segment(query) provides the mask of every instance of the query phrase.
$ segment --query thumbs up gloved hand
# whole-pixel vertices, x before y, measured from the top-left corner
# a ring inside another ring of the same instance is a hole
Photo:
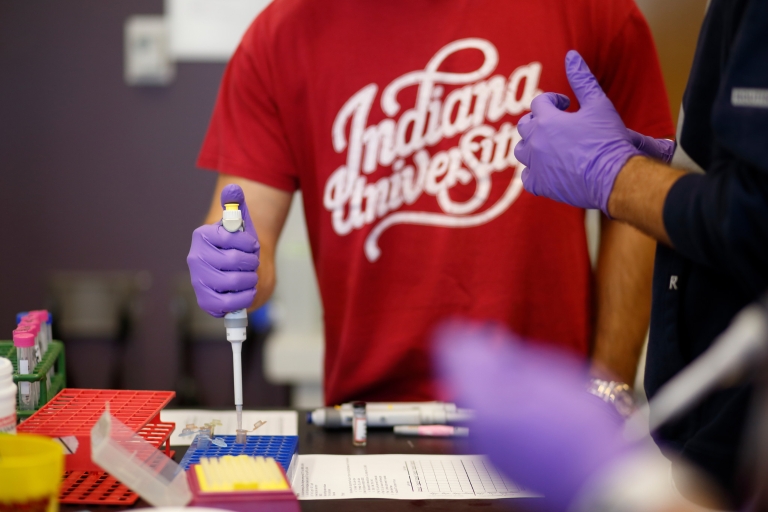
[[[201,226],[193,232],[192,243],[187,259],[193,285],[199,306],[214,317],[222,317],[228,313],[249,307],[254,300],[258,278],[256,271],[259,265],[259,255],[260,247],[257,235],[249,214],[242,189],[237,185],[231,184],[223,188],[221,195],[222,210],[226,203],[238,203],[243,217],[244,231],[231,233],[224,228],[221,222]]]
[[[569,51],[566,57],[566,72],[568,80],[580,104],[580,110],[573,113],[564,112],[571,102],[565,95],[551,93],[542,94],[533,100],[530,112],[519,121],[518,130],[523,139],[515,148],[515,157],[528,168],[521,173],[525,190],[535,195],[543,196],[581,208],[598,208],[608,215],[608,201],[616,177],[629,158],[643,154],[633,145],[629,131],[581,57],[576,51]]]

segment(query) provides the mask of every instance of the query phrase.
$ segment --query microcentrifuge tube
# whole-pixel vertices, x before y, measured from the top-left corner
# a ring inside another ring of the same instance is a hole
[[[353,409],[353,446],[366,446],[367,442],[367,424],[366,403],[358,401],[352,403]]]

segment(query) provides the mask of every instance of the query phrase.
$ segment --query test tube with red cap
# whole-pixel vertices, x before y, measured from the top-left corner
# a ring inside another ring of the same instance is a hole
[[[36,319],[40,326],[39,339],[40,348],[42,357],[47,351],[51,340],[50,338],[50,334],[49,314],[47,310],[36,310],[34,311],[30,311],[28,316],[31,316]]]
[[[39,322],[40,328],[38,339],[40,353],[38,357],[41,362],[49,348],[52,339],[51,332],[50,315],[47,310],[36,310],[28,312],[30,316],[33,316]],[[53,366],[47,372],[46,376],[47,384],[50,387],[53,376]]]
[[[43,352],[43,356],[45,355],[50,347],[53,340],[52,333],[52,316],[50,312],[46,310],[40,310],[36,312],[41,323],[41,332],[44,351]],[[47,382],[49,389],[54,375],[54,368],[52,365],[47,372]]]
[[[17,327],[17,329],[21,328],[34,332],[35,338],[35,354],[36,362],[38,363],[42,360],[43,352],[41,344],[41,326],[39,321],[35,315],[30,314],[24,317]]]
[[[37,363],[35,352],[35,334],[29,330],[15,330],[13,333],[13,341],[16,348],[17,355],[18,371],[20,375],[29,374],[33,372]],[[19,395],[19,406],[20,410],[35,410],[39,396],[39,382],[34,382],[18,381]]]
[[[20,330],[29,330],[35,333],[36,339],[36,357],[38,363],[42,362],[44,356],[48,349],[50,342],[48,335],[47,324],[41,320],[47,319],[47,312],[44,317],[36,312],[31,312],[24,317],[17,327]],[[46,381],[49,388],[50,388],[54,373],[53,366],[46,372]]]

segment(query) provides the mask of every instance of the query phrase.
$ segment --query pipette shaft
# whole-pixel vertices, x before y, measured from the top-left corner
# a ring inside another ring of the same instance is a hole
[[[242,343],[245,339],[247,323],[247,313],[244,309],[225,315],[225,325],[227,333],[227,340],[231,343],[233,358],[234,398],[237,414],[237,426],[238,430],[242,430],[242,407],[243,403],[242,386],[242,362],[241,358],[242,348]]]

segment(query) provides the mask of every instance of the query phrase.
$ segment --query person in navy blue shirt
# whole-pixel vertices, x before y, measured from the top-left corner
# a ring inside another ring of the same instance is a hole
[[[566,96],[549,93],[538,96],[532,104],[532,113],[522,119],[518,127],[522,138],[514,153],[527,167],[522,178],[527,191],[581,207],[598,208],[611,217],[634,226],[659,241],[654,272],[652,317],[645,381],[649,397],[710,346],[738,312],[768,288],[768,3],[764,0],[711,0],[700,35],[680,117],[676,142],[652,139],[628,130],[578,54],[569,51],[565,67],[580,108],[577,112],[565,112],[571,101]],[[657,441],[698,465],[721,486],[735,505],[746,499],[736,480],[751,391],[746,384],[713,393],[696,408],[657,432]]]

